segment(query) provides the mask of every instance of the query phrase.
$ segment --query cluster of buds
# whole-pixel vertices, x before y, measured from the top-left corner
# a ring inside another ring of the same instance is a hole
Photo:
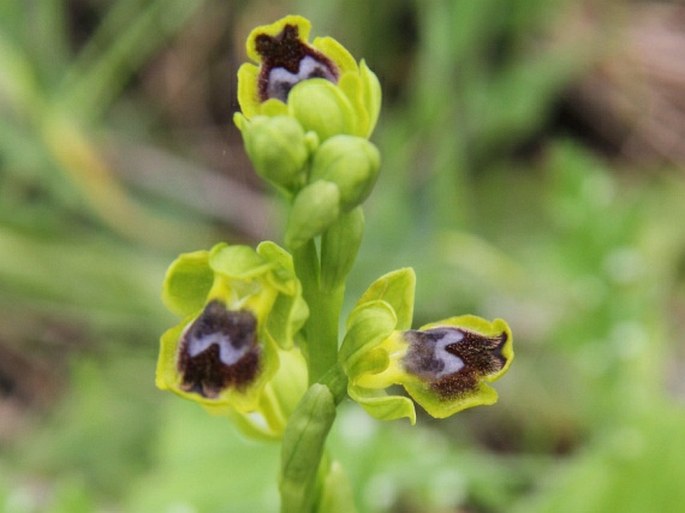
[[[343,214],[352,210],[367,198],[374,186],[380,166],[380,153],[368,139],[376,125],[381,103],[381,89],[378,79],[362,59],[358,64],[347,50],[333,38],[324,37],[308,42],[310,22],[301,16],[288,16],[272,24],[255,28],[247,39],[247,55],[256,63],[244,63],[238,71],[238,98],[242,113],[236,113],[234,120],[243,135],[246,151],[259,175],[294,200],[285,235],[286,246],[296,248],[325,231]]]
[[[258,174],[287,196],[292,204],[285,235],[285,247],[294,252],[320,235],[320,268],[311,270],[309,282],[325,293],[344,289],[344,279],[353,262],[364,225],[360,206],[374,188],[380,165],[379,150],[368,140],[377,121],[381,99],[379,80],[363,61],[357,63],[344,47],[328,36],[308,42],[310,23],[300,16],[288,16],[270,25],[257,27],[247,38],[247,55],[255,62],[243,64],[238,73],[238,98],[242,112],[233,118],[243,137],[246,151]],[[248,246],[219,244],[210,250],[183,254],[169,268],[163,288],[164,304],[182,320],[162,336],[156,385],[198,402],[213,412],[228,415],[249,435],[280,439],[300,400],[306,405],[326,404],[327,410],[336,411],[329,389],[314,388],[308,375],[312,348],[305,325],[314,303],[306,304],[306,284],[289,251],[268,240],[254,249]],[[345,379],[347,394],[374,417],[387,420],[405,417],[416,422],[415,402],[432,416],[442,418],[472,406],[494,403],[498,394],[487,384],[505,373],[513,358],[512,335],[504,320],[489,321],[473,316],[453,317],[412,330],[415,277],[411,269],[400,269],[378,279],[365,291],[350,315],[335,365]],[[394,384],[403,386],[408,395],[392,395],[387,392]],[[328,415],[321,424],[322,433],[329,428],[332,420]],[[315,425],[306,419],[290,425]]]

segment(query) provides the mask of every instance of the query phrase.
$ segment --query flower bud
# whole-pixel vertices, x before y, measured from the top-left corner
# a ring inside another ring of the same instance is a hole
[[[338,86],[324,79],[311,79],[298,83],[290,92],[288,98],[288,110],[291,115],[298,119],[304,128],[316,132],[322,142],[335,134],[354,134],[356,120],[354,111],[349,100]]]
[[[248,121],[242,117],[235,119],[242,132],[245,144],[245,149],[257,172],[261,177],[277,186],[290,190],[295,190],[304,183],[305,175],[304,170],[309,154],[309,149],[304,129],[294,118],[287,116],[257,116]]]
[[[364,227],[364,217],[362,207],[357,207],[349,212],[341,214],[337,221],[323,234],[321,241],[321,272],[320,283],[322,290],[331,291],[343,284],[354,263],[361,243]]]
[[[322,143],[314,155],[311,172],[310,181],[326,180],[337,184],[340,191],[341,209],[348,211],[363,202],[371,192],[375,184],[380,166],[380,154],[376,147],[365,138],[348,135],[336,135]]]
[[[320,180],[308,185],[299,192],[293,204],[286,229],[285,238],[286,244],[290,249],[295,249],[301,246],[309,240],[319,235],[336,221],[340,213],[340,193],[337,185],[331,182]]]

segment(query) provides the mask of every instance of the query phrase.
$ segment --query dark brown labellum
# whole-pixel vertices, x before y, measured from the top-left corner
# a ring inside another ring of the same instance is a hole
[[[285,102],[292,87],[303,80],[314,78],[323,78],[333,82],[337,82],[338,76],[338,70],[331,60],[300,40],[298,27],[293,25],[286,25],[281,33],[276,36],[261,34],[255,38],[255,48],[262,58],[262,64],[258,81],[259,96],[261,101],[265,101],[270,98],[275,98]]]
[[[422,331],[412,330],[405,332],[404,336],[409,344],[409,349],[403,361],[406,370],[427,382],[442,398],[449,399],[468,394],[474,391],[483,377],[494,374],[501,370],[507,362],[501,352],[507,339],[506,331],[495,337],[488,337],[469,331],[452,327],[442,327]]]
[[[257,339],[257,320],[250,311],[228,311],[223,303],[215,300],[207,304],[202,313],[183,333],[179,351],[178,368],[182,376],[181,388],[185,391],[196,393],[207,398],[216,398],[223,389],[231,387],[243,389],[253,382],[259,372],[260,350]]]

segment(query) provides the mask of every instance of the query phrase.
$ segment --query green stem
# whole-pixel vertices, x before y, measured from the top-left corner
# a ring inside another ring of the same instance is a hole
[[[310,384],[319,382],[327,371],[336,365],[337,361],[338,343],[339,317],[344,295],[344,285],[340,285],[332,290],[324,290],[320,283],[320,263],[315,243],[311,240],[293,252],[296,273],[300,279],[303,287],[303,296],[310,309],[310,315],[304,329],[306,334]]]
[[[309,513],[320,499],[328,502],[344,504],[345,511],[354,512],[350,493],[346,499],[339,472],[331,473],[330,461],[323,457],[326,438],[335,417],[336,406],[347,396],[347,378],[338,361],[339,318],[344,298],[345,280],[355,260],[363,232],[364,221],[361,207],[341,216],[321,237],[321,254],[313,239],[293,251],[294,267],[303,289],[303,296],[309,307],[310,313],[304,329],[310,386],[287,425],[283,445],[281,484],[282,513],[301,512]]]
[[[347,396],[347,392],[348,378],[340,364],[336,364],[335,366],[331,367],[321,379],[321,383],[327,386],[330,390],[334,398],[336,405],[340,404]]]

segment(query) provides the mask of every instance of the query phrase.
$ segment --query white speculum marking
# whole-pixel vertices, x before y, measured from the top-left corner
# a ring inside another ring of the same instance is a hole
[[[464,337],[461,332],[455,330],[451,330],[436,341],[434,351],[434,357],[443,363],[443,369],[435,375],[436,379],[456,373],[464,367],[464,363],[462,359],[457,356],[450,353],[446,350],[446,347],[452,344],[460,342]]]
[[[234,347],[231,342],[230,336],[219,332],[209,334],[198,337],[192,335],[189,341],[187,350],[190,357],[194,357],[205,351],[216,343],[219,347],[219,355],[220,359],[225,365],[229,366],[238,362],[249,350],[249,345],[246,344],[239,348]]]
[[[298,73],[290,73],[287,69],[280,67],[275,67],[270,70],[268,80],[267,93],[268,98],[278,98],[285,100],[282,96],[283,94],[283,84],[291,87],[303,80],[314,77],[319,77],[324,78],[330,81],[335,81],[335,77],[329,70],[326,65],[309,56],[305,56],[300,62]]]

